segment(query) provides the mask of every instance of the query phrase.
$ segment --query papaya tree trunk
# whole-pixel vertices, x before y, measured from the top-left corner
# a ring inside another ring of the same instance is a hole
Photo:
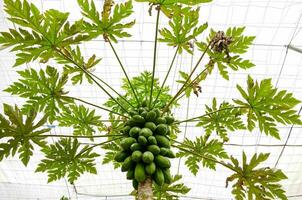
[[[139,182],[138,191],[138,200],[153,200],[152,184],[152,180],[149,176],[144,182],[140,183]]]

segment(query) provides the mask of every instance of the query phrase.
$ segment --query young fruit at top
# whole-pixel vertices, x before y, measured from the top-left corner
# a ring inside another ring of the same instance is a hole
[[[135,115],[131,118],[138,124],[144,124],[145,122],[145,121],[144,117],[143,117],[139,115]]]
[[[166,119],[166,123],[169,125],[173,123],[175,121],[174,117],[170,116],[166,116],[165,119]]]
[[[158,117],[155,122],[157,124],[166,124],[166,119],[162,117]]]
[[[156,133],[160,135],[166,135],[168,131],[168,126],[165,124],[159,124],[156,129]]]
[[[156,112],[152,111],[149,111],[146,116],[145,119],[147,122],[154,122],[156,120],[157,116]]]

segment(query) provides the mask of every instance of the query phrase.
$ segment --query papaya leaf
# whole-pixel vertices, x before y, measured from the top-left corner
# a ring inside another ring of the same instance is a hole
[[[95,132],[95,129],[98,128],[103,127],[104,125],[101,120],[101,117],[95,114],[95,110],[90,110],[82,105],[77,106],[72,104],[69,108],[62,111],[60,115],[57,119],[59,123],[59,126],[66,127],[73,127],[74,131],[73,132],[74,135],[87,136],[93,136]]]
[[[211,169],[215,170],[216,168],[216,162],[212,161],[218,158],[224,159],[229,157],[223,148],[223,143],[216,139],[209,140],[209,135],[204,135],[206,136],[197,137],[195,141],[192,141],[188,139],[185,139],[185,140],[182,144],[178,145],[180,151],[177,153],[177,157],[186,157],[186,159],[185,164],[194,175],[196,175],[199,170],[199,163],[202,162],[202,166]],[[190,153],[190,152],[194,152],[199,155],[200,155],[200,157],[197,156]],[[205,159],[201,157],[202,156],[204,156],[211,159]]]
[[[158,41],[167,43],[168,46],[178,47],[178,52],[181,54],[183,50],[186,50],[188,53],[193,54],[193,46],[197,36],[204,32],[204,30],[208,27],[207,23],[202,25],[198,25],[199,13],[199,8],[194,10],[189,7],[182,8],[180,7],[175,7],[174,11],[173,16],[169,22],[170,29],[166,28],[161,29],[159,32],[162,37]]]
[[[47,121],[47,115],[43,116],[36,124],[34,122],[37,116],[37,111],[31,110],[27,115],[23,115],[20,110],[17,106],[14,107],[7,104],[3,104],[4,110],[4,114],[8,117],[6,118],[0,113],[0,139],[7,139],[7,141],[3,141],[0,145],[0,161],[5,157],[14,156],[18,151],[20,159],[25,166],[27,165],[29,161],[31,156],[33,155],[34,145],[35,144],[43,148],[46,144],[43,137],[43,133],[49,132],[51,129],[40,129]]]
[[[29,113],[32,110],[42,111],[49,117],[49,121],[52,123],[56,118],[61,109],[65,109],[68,103],[69,104],[74,102],[71,99],[66,97],[67,92],[64,91],[64,85],[67,83],[68,79],[67,75],[60,76],[58,71],[54,68],[50,66],[46,66],[46,70],[41,69],[39,72],[31,68],[23,71],[18,71],[18,73],[21,77],[18,82],[15,82],[4,91],[8,92],[14,95],[18,95],[21,97],[28,99],[22,109],[25,113]]]
[[[15,66],[30,62],[40,58],[40,62],[45,63],[56,54],[56,48],[66,47],[70,45],[77,44],[90,38],[88,34],[83,32],[82,28],[82,21],[80,20],[71,24],[67,21],[69,14],[58,11],[53,9],[47,10],[42,14],[35,5],[31,3],[31,4],[26,0],[22,1],[18,0],[4,0],[4,8],[9,16],[8,19],[14,23],[23,27],[28,28],[26,29],[20,28],[12,29],[8,32],[2,32],[0,35],[0,44],[5,47],[14,47],[11,51],[18,51]]]
[[[243,151],[242,160],[242,164],[240,165],[238,160],[232,156],[230,159],[231,163],[226,164],[230,167],[237,171],[226,179],[226,188],[230,182],[234,182],[232,192],[236,200],[253,199],[264,199],[262,200],[279,199],[286,200],[287,198],[284,191],[281,186],[278,182],[279,182],[287,178],[283,172],[278,169],[274,169],[267,167],[259,167],[260,164],[268,159],[269,154],[264,154],[262,153],[258,154],[254,154],[250,161],[251,162],[247,162],[247,156]]]
[[[90,21],[84,21],[82,29],[89,33],[93,37],[97,37],[102,34],[105,40],[111,39],[112,41],[117,42],[117,38],[122,38],[132,36],[127,32],[123,30],[130,28],[135,24],[135,20],[130,22],[124,23],[122,21],[130,16],[133,12],[133,6],[131,0],[124,3],[113,5],[113,1],[109,0],[104,2],[103,11],[102,15],[98,12],[95,5],[93,1],[85,0],[78,0],[78,3],[82,11],[83,16]],[[113,8],[111,11],[111,6]]]
[[[293,108],[300,103],[301,103],[299,99],[294,98],[292,93],[290,93],[285,90],[278,91],[278,89],[273,87],[270,79],[265,79],[260,82],[253,80],[252,77],[248,76],[247,85],[247,92],[241,86],[237,85],[237,88],[244,99],[245,100],[234,100],[235,103],[241,106],[246,107],[247,119],[247,128],[251,131],[255,128],[257,121],[261,132],[263,132],[267,135],[280,139],[279,132],[277,128],[277,123],[286,124],[300,124],[301,126],[302,122],[298,113]]]
[[[241,112],[242,114],[241,108],[237,108],[229,103],[225,102],[224,102],[217,107],[217,103],[216,98],[213,98],[212,108],[206,105],[206,114],[209,114],[208,115],[201,117],[198,122],[197,126],[205,128],[206,134],[210,134],[215,131],[219,137],[221,137],[225,142],[229,140],[228,133],[231,131],[241,130],[246,128],[242,121],[241,116]]]
[[[73,184],[79,177],[79,176],[85,172],[96,174],[97,172],[95,165],[95,158],[99,156],[97,153],[93,153],[91,148],[87,145],[81,148],[79,143],[77,139],[63,138],[57,142],[48,146],[46,146],[41,150],[45,155],[45,159],[41,160],[35,172],[48,172],[48,182],[52,182],[67,176],[69,182]]]

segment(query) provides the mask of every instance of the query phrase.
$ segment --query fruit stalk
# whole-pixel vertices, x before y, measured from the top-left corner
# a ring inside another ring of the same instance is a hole
[[[138,191],[138,200],[153,200],[152,184],[152,180],[149,176],[146,180],[140,183],[139,182]]]

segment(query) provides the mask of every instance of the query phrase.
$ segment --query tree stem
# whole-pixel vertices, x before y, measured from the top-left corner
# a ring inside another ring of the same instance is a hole
[[[160,12],[160,8],[158,6],[157,8],[157,15],[155,35],[155,43],[154,48],[153,65],[152,77],[151,84],[151,89],[149,103],[149,108],[151,108],[153,92],[154,79],[155,75],[156,62],[157,46],[158,31],[159,25]]]
[[[157,101],[164,86],[166,82],[172,68],[178,52],[179,48],[179,45],[176,50],[173,58],[167,73],[163,82],[159,91],[155,100],[154,101],[153,108],[156,104],[156,100]]]
[[[140,183],[139,182],[138,191],[138,200],[153,200],[152,182],[152,180],[149,176],[144,182]]]
[[[204,57],[211,44],[211,42],[209,42],[209,43],[195,66],[189,76],[186,81],[179,90],[176,94],[170,101],[166,106],[163,111],[163,113],[167,112],[169,108],[169,107],[176,99],[184,90],[183,90],[184,88],[190,80],[196,70]]]
[[[136,100],[138,104],[139,106],[140,104],[140,103],[137,96],[136,92],[132,84],[131,83],[131,82],[127,73],[118,55],[113,45],[109,39],[108,38],[109,45],[110,43],[111,48],[113,51],[120,65],[127,80]],[[132,104],[131,106],[133,107]]]

